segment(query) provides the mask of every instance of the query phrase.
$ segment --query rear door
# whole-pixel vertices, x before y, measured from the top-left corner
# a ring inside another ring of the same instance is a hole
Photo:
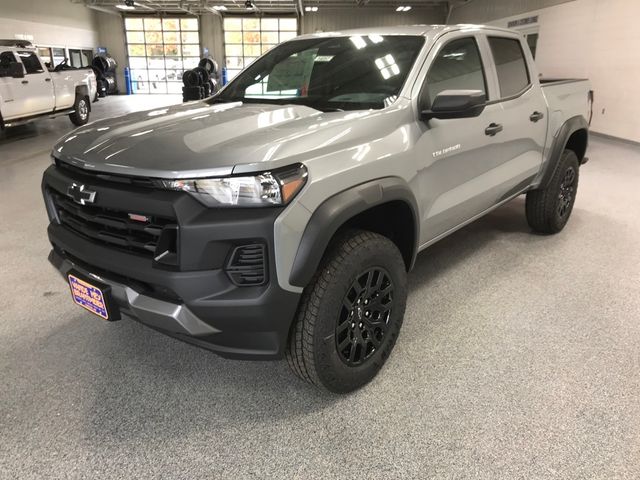
[[[495,136],[498,141],[503,163],[494,173],[496,182],[495,201],[496,203],[517,193],[529,185],[541,168],[544,147],[546,139],[548,115],[547,106],[534,69],[530,51],[520,35],[506,33],[487,34],[485,39],[494,67],[491,71],[498,90],[498,98],[490,102],[501,109],[501,123],[503,130]]]
[[[51,80],[51,76],[34,51],[17,51],[17,55],[25,69],[25,77],[19,80],[22,87],[16,94],[15,101],[21,104],[21,108],[24,116],[36,115],[53,111],[55,104],[54,88]]]
[[[421,245],[424,246],[492,206],[495,201],[496,178],[492,171],[499,167],[502,161],[498,136],[487,134],[487,128],[501,123],[502,107],[497,104],[489,104],[479,116],[472,118],[446,119],[434,119],[416,122],[421,132],[414,149],[417,163],[421,209]],[[446,90],[481,90],[489,100],[495,95],[486,67],[488,60],[486,52],[481,49],[481,36],[475,33],[462,31],[446,35],[434,45],[423,68],[429,68],[417,94],[418,110],[428,107],[439,92]]]

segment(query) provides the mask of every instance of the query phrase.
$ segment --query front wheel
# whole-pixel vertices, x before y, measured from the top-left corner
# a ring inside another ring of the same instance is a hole
[[[77,96],[74,105],[74,112],[69,115],[70,120],[74,125],[79,126],[85,125],[89,119],[89,101],[88,97],[84,96]]]
[[[355,230],[344,233],[337,238],[329,249],[312,281],[305,289],[297,317],[291,332],[286,356],[290,366],[299,377],[321,388],[337,393],[346,393],[361,387],[374,378],[385,362],[394,347],[403,319],[407,295],[407,280],[404,260],[395,244],[387,238],[376,233]]]

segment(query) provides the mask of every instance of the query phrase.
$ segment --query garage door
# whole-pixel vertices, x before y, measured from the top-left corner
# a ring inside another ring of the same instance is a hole
[[[199,23],[197,18],[180,18],[126,17],[125,24],[129,65],[131,71],[132,85],[134,93],[182,93],[182,71],[196,67],[200,58],[200,52]]]

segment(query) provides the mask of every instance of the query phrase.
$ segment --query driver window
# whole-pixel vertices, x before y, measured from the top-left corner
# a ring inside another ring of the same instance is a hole
[[[26,74],[34,74],[43,73],[44,71],[40,62],[37,56],[34,52],[24,51],[17,51],[18,55],[21,59],[26,71]]]
[[[486,81],[481,59],[477,44],[472,36],[451,41],[442,48],[434,60],[430,68],[425,81],[425,86],[421,92],[420,105],[428,107],[437,94],[445,90],[480,90],[486,95]]]
[[[10,51],[0,52],[0,74],[2,74],[6,72],[8,72],[10,64],[14,62],[16,62],[15,58],[12,52]]]

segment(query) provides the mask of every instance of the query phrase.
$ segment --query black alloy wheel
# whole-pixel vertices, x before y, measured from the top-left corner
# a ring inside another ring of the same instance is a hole
[[[373,267],[361,273],[352,284],[344,297],[335,332],[336,345],[341,359],[349,366],[355,366],[367,361],[381,344],[389,325],[393,304],[394,287],[390,276],[384,268],[378,267]]]

